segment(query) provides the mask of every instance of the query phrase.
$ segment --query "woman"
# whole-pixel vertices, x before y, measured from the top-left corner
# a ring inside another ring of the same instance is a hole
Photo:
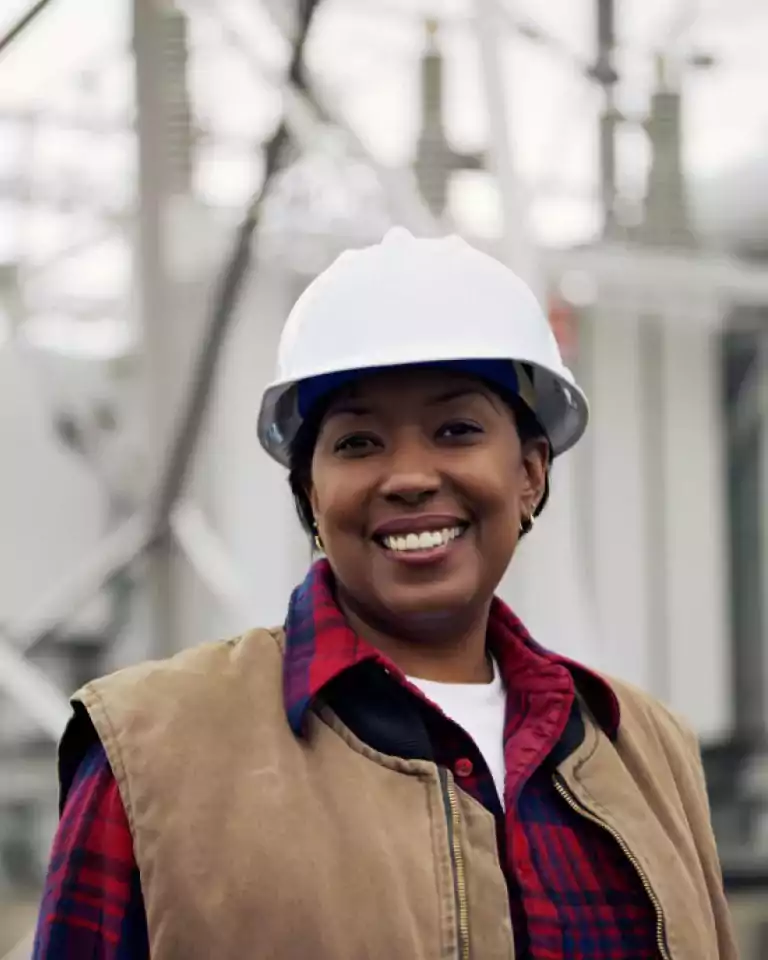
[[[62,814],[34,951],[37,958],[314,958],[318,960],[469,958],[730,960],[735,954],[695,738],[667,709],[626,684],[607,680],[538,646],[494,592],[519,542],[547,501],[550,460],[574,444],[586,428],[587,404],[561,360],[549,327],[530,291],[503,266],[455,238],[419,241],[397,228],[377,247],[344,255],[303,293],[286,324],[279,351],[279,378],[263,397],[258,434],[267,452],[286,467],[301,519],[324,552],[291,598],[284,629],[256,630],[231,642],[204,646],[91,683],[74,697],[75,714],[61,745]]]

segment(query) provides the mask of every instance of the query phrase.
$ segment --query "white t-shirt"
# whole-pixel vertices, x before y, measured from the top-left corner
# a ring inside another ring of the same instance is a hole
[[[493,661],[494,679],[488,684],[468,683],[464,684],[444,683],[409,677],[408,681],[415,686],[447,716],[464,729],[472,739],[484,758],[494,781],[500,800],[504,805],[504,790],[505,768],[503,742],[506,700],[505,692],[495,659]]]

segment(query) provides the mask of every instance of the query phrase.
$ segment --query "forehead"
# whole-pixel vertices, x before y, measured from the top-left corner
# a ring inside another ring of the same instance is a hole
[[[327,412],[331,414],[355,403],[375,408],[384,407],[422,406],[452,399],[459,396],[477,394],[491,398],[495,395],[482,381],[470,375],[443,369],[396,369],[363,375],[341,389],[334,395]]]

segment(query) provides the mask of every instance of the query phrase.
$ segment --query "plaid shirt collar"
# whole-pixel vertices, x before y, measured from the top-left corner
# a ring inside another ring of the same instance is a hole
[[[347,623],[334,597],[334,580],[328,561],[324,559],[316,562],[292,595],[285,624],[286,642],[283,675],[284,704],[289,722],[296,735],[301,735],[306,712],[328,684],[342,673],[365,661],[378,662],[404,683],[403,673],[386,657],[356,634]],[[501,600],[494,598],[489,616],[488,641],[497,659],[506,688],[534,692],[566,690],[575,683],[594,716],[609,737],[616,738],[620,720],[618,700],[610,686],[604,679],[581,665],[546,650],[533,640],[521,622]]]

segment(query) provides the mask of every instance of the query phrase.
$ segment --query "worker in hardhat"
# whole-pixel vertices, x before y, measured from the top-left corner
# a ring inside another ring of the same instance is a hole
[[[650,697],[541,648],[493,591],[547,497],[551,461],[579,440],[587,423],[587,403],[561,359],[546,319],[529,289],[505,267],[457,239],[418,240],[396,229],[377,246],[345,254],[309,286],[288,318],[280,344],[277,378],[263,396],[257,429],[265,450],[287,468],[301,519],[323,552],[292,596],[283,627],[187,651],[165,662],[142,665],[89,684],[74,697],[75,715],[60,747],[63,813],[42,910],[35,957],[151,958],[155,960],[240,960],[245,957],[325,960],[460,959],[731,960],[735,954],[695,739],[682,723]]]

